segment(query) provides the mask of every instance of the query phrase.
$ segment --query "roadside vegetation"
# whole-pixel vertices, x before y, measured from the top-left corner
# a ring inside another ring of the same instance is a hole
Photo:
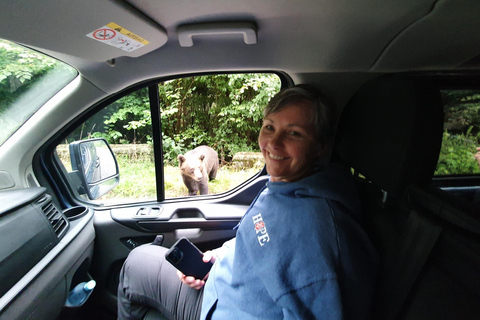
[[[453,175],[479,173],[478,163],[474,160],[475,148],[480,145],[480,90],[449,90],[447,91],[442,91],[442,99],[444,103],[444,125],[443,142],[435,175]]]

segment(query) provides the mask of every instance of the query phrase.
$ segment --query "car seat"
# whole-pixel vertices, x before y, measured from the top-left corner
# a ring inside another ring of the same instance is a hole
[[[413,76],[388,76],[375,79],[365,84],[351,99],[342,112],[337,132],[334,150],[334,160],[339,161],[352,168],[361,198],[365,219],[365,226],[381,255],[382,259],[372,313],[373,319],[470,319],[480,315],[480,272],[480,226],[478,210],[473,203],[466,202],[430,185],[435,170],[442,141],[443,121],[443,109],[438,86],[432,81]]]

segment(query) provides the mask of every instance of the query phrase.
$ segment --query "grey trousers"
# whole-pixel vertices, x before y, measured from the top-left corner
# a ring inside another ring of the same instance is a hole
[[[121,271],[119,279],[118,296],[118,320],[131,319],[143,319],[145,315],[150,308],[156,309],[169,319],[177,320],[186,319],[198,320],[200,316],[201,307],[203,295],[203,288],[200,290],[196,290],[185,285],[180,281],[173,266],[165,260],[164,255],[168,249],[157,245],[145,245],[136,248],[130,253],[125,262]]]

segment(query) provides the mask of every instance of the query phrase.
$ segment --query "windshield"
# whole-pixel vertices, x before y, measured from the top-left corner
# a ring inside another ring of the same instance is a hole
[[[6,40],[0,39],[0,146],[19,128],[44,104],[62,88],[76,77],[78,73],[75,69],[59,61],[40,53]]]

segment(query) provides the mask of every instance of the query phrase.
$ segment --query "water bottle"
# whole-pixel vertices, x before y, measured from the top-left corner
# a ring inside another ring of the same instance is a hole
[[[89,297],[91,294],[97,283],[93,280],[91,280],[87,282],[83,282],[77,285],[74,289],[69,292],[65,305],[67,307],[73,308],[82,306]]]

